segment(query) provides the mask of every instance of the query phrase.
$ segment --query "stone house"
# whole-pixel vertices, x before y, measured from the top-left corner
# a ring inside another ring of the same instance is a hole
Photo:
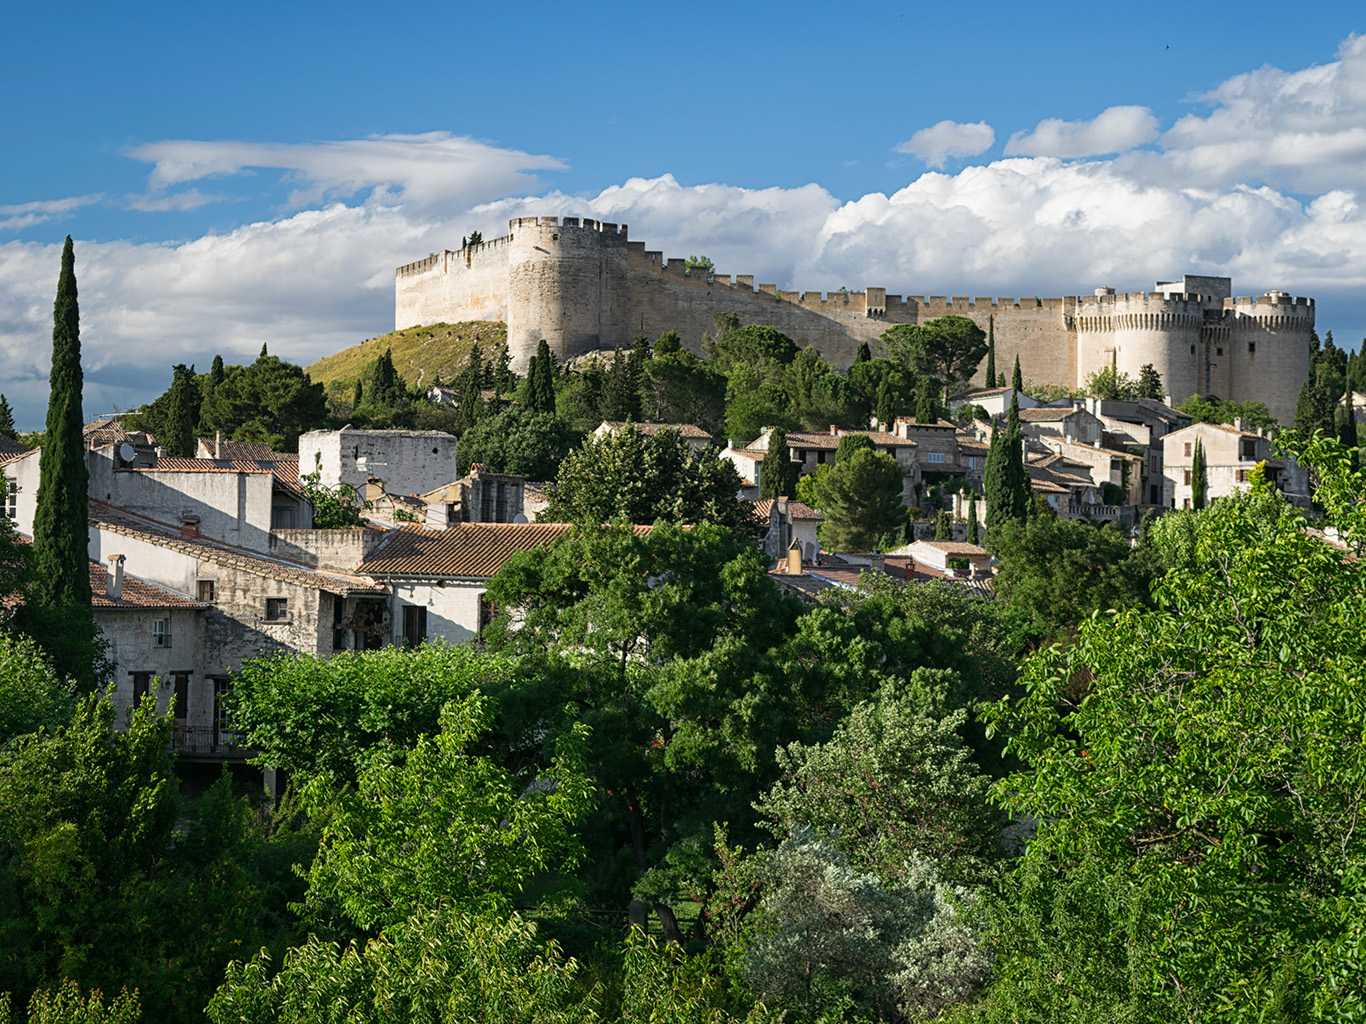
[[[920,540],[896,549],[892,554],[909,556],[917,562],[936,569],[949,577],[957,573],[962,575],[991,576],[991,554],[985,549],[969,542]],[[950,565],[950,561],[962,560],[968,564],[967,572],[960,572]]]
[[[1286,483],[1286,464],[1272,457],[1272,439],[1259,433],[1243,430],[1240,425],[1195,423],[1166,435],[1162,440],[1164,451],[1164,503],[1171,508],[1189,508],[1193,506],[1192,470],[1195,441],[1199,440],[1203,448],[1206,467],[1206,503],[1250,488],[1250,472],[1258,463],[1266,461],[1266,477],[1274,486],[1281,487]]]
[[[1047,441],[1057,439],[1075,443],[1095,445],[1102,441],[1103,424],[1097,416],[1085,408],[1070,406],[1048,406],[1021,410],[1019,414],[1022,432],[1025,436]]]
[[[714,439],[711,434],[692,424],[681,424],[659,423],[646,421],[633,424],[643,436],[651,437],[666,431],[677,431],[692,450],[699,450],[714,444]],[[608,433],[618,433],[626,427],[626,421],[604,421],[591,434],[596,438]]]
[[[769,558],[786,557],[794,541],[799,545],[801,558],[814,562],[820,549],[817,533],[819,524],[824,521],[819,512],[792,498],[780,497],[776,499],[765,499],[755,502],[754,514],[760,522],[765,524],[765,531],[759,543]]]
[[[456,437],[442,431],[360,430],[348,426],[336,431],[317,430],[301,435],[299,443],[300,473],[320,472],[320,483],[330,486],[349,485],[362,494],[368,481],[378,480],[386,493],[393,495],[420,495],[457,478]]]
[[[476,463],[465,477],[418,496],[425,506],[425,526],[440,530],[459,523],[504,522],[526,522],[525,503],[526,486],[524,478],[518,475],[489,473],[482,464]]]
[[[366,578],[384,583],[391,591],[389,610],[392,643],[415,645],[432,638],[460,644],[476,639],[497,612],[485,597],[487,581],[516,553],[549,546],[574,528],[569,524],[460,523],[440,532],[407,526],[392,532],[356,569]],[[636,533],[648,532],[651,527],[638,525]]]
[[[948,403],[949,409],[954,412],[963,407],[980,406],[991,417],[1004,416],[1008,413],[1013,397],[1018,403],[1018,408],[1023,410],[1037,407],[1040,403],[1022,391],[1017,392],[1011,387],[990,387],[963,392],[951,398]]]

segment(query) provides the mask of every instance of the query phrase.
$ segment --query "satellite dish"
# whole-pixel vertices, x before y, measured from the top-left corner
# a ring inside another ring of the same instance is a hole
[[[119,444],[117,451],[120,459],[127,463],[131,463],[135,460],[136,454],[133,445],[125,441]]]

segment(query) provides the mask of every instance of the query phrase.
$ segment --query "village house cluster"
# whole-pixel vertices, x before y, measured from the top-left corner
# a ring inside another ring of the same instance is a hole
[[[245,660],[277,651],[325,656],[436,639],[462,644],[478,637],[496,613],[485,595],[487,581],[516,553],[550,544],[570,527],[535,521],[545,502],[543,486],[477,466],[457,477],[456,438],[442,432],[343,429],[304,434],[297,455],[217,438],[202,440],[195,458],[167,458],[151,437],[102,419],[86,426],[86,459],[90,475],[89,558],[96,620],[109,644],[116,705],[125,709],[151,692],[163,708],[174,704],[174,743],[186,758],[241,757],[222,716],[222,699]],[[1031,486],[1060,516],[1133,525],[1146,510],[1191,506],[1193,446],[1204,446],[1209,500],[1247,486],[1254,466],[1293,498],[1307,487],[1298,466],[1274,459],[1270,438],[1241,427],[1200,423],[1157,401],[1065,400],[1045,406],[1008,387],[965,392],[950,405],[975,411],[965,425],[900,418],[862,431],[788,432],[788,453],[804,476],[833,461],[841,437],[860,432],[904,469],[903,504],[919,505],[930,489],[965,481],[981,493],[991,432],[1014,399],[1019,405]],[[969,502],[953,494],[957,531],[952,541],[917,540],[889,554],[823,551],[817,534],[822,515],[791,496],[758,500],[764,461],[774,434],[767,430],[747,446],[723,445],[694,425],[645,423],[641,431],[677,430],[695,448],[714,446],[739,470],[742,497],[752,501],[775,583],[810,600],[829,588],[854,589],[861,573],[873,570],[910,583],[945,578],[986,595],[992,570],[989,553],[965,539]],[[23,536],[31,535],[39,477],[39,453],[0,439],[0,468],[7,483],[4,513]],[[317,530],[301,473],[331,487],[348,485],[369,502],[366,526]],[[626,424],[604,421],[595,434],[620,431]]]

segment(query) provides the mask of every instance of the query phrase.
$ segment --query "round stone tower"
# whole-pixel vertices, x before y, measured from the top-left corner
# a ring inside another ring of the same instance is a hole
[[[1201,335],[1205,305],[1199,296],[1169,296],[1159,293],[1115,294],[1111,288],[1097,289],[1094,297],[1084,297],[1077,305],[1077,386],[1083,385],[1090,374],[1108,366],[1136,379],[1145,364],[1151,364],[1161,376],[1164,388],[1178,403],[1197,390]]]
[[[627,226],[569,217],[512,218],[509,223],[508,347],[514,370],[523,371],[543,338],[560,361],[596,349],[629,343],[628,326],[629,288],[627,269]]]
[[[1311,336],[1315,320],[1314,299],[1294,298],[1282,291],[1272,291],[1255,298],[1242,297],[1225,300],[1224,362],[1226,366],[1227,390],[1214,392],[1222,397],[1235,396],[1241,400],[1263,402],[1283,427],[1292,426],[1300,388],[1308,378]]]

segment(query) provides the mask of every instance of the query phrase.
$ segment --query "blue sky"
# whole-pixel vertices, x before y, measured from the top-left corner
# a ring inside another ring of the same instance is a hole
[[[1270,3],[1151,4],[1134,13],[1098,14],[1096,5],[719,5],[681,4],[169,5],[15,7],[0,38],[0,383],[25,427],[39,427],[45,405],[51,305],[62,236],[76,237],[90,415],[135,405],[168,385],[171,363],[251,359],[261,346],[304,363],[392,327],[392,268],[458,241],[470,229],[501,235],[510,216],[533,213],[592,215],[621,222],[668,257],[709,254],[721,269],[808,290],[880,285],[900,294],[1082,294],[1101,284],[1137,291],[1183,271],[1230,274],[1240,295],[1280,287],[1319,299],[1319,328],[1354,346],[1366,332],[1366,63],[1363,19],[1345,4],[1316,4],[1305,17]]]

